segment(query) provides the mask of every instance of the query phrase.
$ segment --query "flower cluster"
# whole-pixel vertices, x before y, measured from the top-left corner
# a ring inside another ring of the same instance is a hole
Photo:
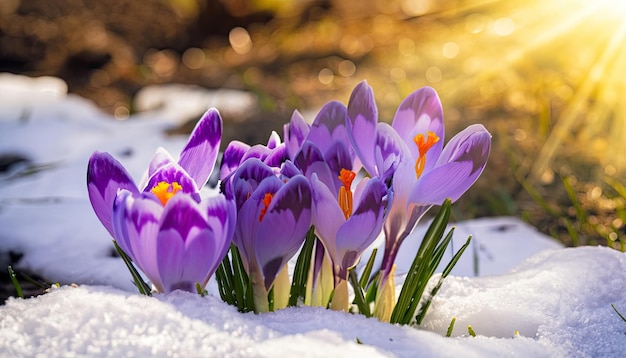
[[[159,149],[150,163],[142,185],[136,185],[121,164],[107,153],[94,152],[89,162],[87,180],[90,200],[97,216],[122,250],[151,282],[154,290],[165,293],[178,289],[190,291],[202,290],[216,270],[221,297],[245,310],[263,312],[295,304],[319,305],[346,311],[352,308],[348,288],[351,272],[367,249],[382,232],[386,241],[383,259],[376,281],[375,315],[388,322],[395,303],[393,276],[395,258],[402,243],[426,211],[449,200],[455,201],[476,181],[485,166],[490,150],[491,136],[482,125],[471,125],[444,144],[444,125],[441,104],[433,88],[423,88],[411,94],[402,102],[390,124],[379,121],[372,88],[364,81],[356,86],[347,105],[334,101],[327,103],[309,125],[297,110],[284,128],[284,138],[273,132],[266,145],[250,145],[236,141],[229,143],[224,150],[220,167],[220,194],[203,198],[200,193],[213,169],[220,145],[222,121],[218,111],[212,108],[201,117],[178,161],[163,149]],[[297,263],[304,262],[290,281],[288,262],[300,251]],[[297,290],[296,274],[306,287],[305,293],[294,296]],[[367,276],[361,282],[373,282]]]

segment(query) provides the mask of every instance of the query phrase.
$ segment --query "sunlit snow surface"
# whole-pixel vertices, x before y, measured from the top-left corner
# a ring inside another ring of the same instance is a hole
[[[112,241],[95,216],[87,199],[85,174],[88,158],[94,150],[107,151],[119,159],[139,182],[154,151],[161,145],[177,156],[187,138],[164,136],[163,131],[189,118],[194,109],[199,114],[210,105],[236,111],[235,103],[252,106],[245,93],[211,92],[190,88],[153,89],[143,93],[144,108],[164,103],[152,112],[144,112],[124,122],[115,121],[85,100],[68,94],[66,84],[55,78],[32,79],[0,73],[0,156],[9,154],[28,159],[0,177],[0,265],[5,268],[9,251],[24,254],[16,269],[30,270],[53,282],[80,284],[77,288],[66,286],[45,295],[27,300],[10,298],[0,309],[0,356],[182,356],[316,356],[485,357],[528,356],[571,357],[587,356],[626,357],[626,324],[612,311],[611,304],[626,313],[626,255],[607,248],[589,247],[566,249],[515,218],[487,218],[456,223],[455,249],[473,234],[472,244],[436,297],[420,330],[381,323],[373,319],[316,308],[292,308],[265,315],[240,314],[217,298],[214,282],[209,285],[209,297],[179,292],[147,298],[137,294],[121,259],[112,257]],[[398,259],[398,283],[409,266],[425,228],[421,226],[403,247]],[[456,321],[452,339],[442,337],[454,316]],[[467,326],[471,324],[478,337],[467,336]]]

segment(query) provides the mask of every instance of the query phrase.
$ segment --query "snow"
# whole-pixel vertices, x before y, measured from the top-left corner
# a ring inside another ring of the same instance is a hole
[[[120,122],[99,111],[87,100],[67,94],[67,85],[56,77],[32,78],[0,73],[0,155],[17,155],[25,160],[0,177],[0,266],[7,266],[8,251],[24,254],[14,269],[31,271],[63,286],[45,295],[28,299],[10,298],[0,309],[0,356],[202,356],[259,357],[280,355],[308,357],[324,356],[473,357],[585,357],[589,356],[626,357],[626,325],[612,309],[611,304],[626,313],[626,254],[603,247],[565,248],[515,217],[485,218],[455,223],[454,248],[460,247],[471,234],[473,242],[435,297],[421,328],[392,325],[359,316],[310,307],[291,308],[268,314],[241,314],[218,298],[214,281],[209,286],[209,297],[181,292],[145,297],[138,294],[122,261],[112,256],[112,240],[94,215],[87,198],[85,176],[88,157],[95,150],[112,152],[138,182],[155,150],[161,145],[176,156],[187,138],[166,136],[163,131],[187,120],[193,112],[207,106],[233,112],[252,109],[255,101],[245,92],[210,91],[178,85],[147,89],[140,96],[142,112]],[[420,226],[402,247],[398,260],[398,283],[410,264],[426,226]],[[456,320],[452,338],[443,337],[453,316]],[[471,325],[478,336],[469,337],[466,326]]]

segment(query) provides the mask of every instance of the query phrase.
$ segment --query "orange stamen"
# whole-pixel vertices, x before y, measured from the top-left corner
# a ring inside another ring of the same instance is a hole
[[[164,181],[161,181],[154,186],[150,191],[159,199],[164,207],[167,203],[178,191],[182,190],[182,186],[177,182],[168,183]]]
[[[418,180],[421,176],[425,167],[426,159],[426,153],[441,139],[433,132],[428,130],[426,140],[423,134],[418,134],[414,137],[414,141],[418,148],[419,156],[416,162],[415,166],[415,170]]]
[[[273,194],[267,192],[262,200],[262,202],[264,206],[261,210],[261,212],[259,217],[259,221],[260,223],[267,212],[269,206],[273,198]]]
[[[344,185],[340,187],[338,195],[338,202],[346,220],[351,216],[353,208],[353,195],[351,190],[351,186],[354,179],[356,175],[356,173],[342,168],[338,177]]]

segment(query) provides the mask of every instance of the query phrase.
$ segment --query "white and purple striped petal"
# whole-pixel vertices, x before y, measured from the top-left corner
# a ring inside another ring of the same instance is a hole
[[[382,229],[382,225],[385,217],[387,189],[384,183],[377,178],[373,178],[367,182],[366,186],[356,205],[353,213],[343,225],[339,229],[335,241],[335,247],[339,256],[337,261],[341,263],[341,267],[346,270],[355,265],[363,252],[368,247],[372,244]]]
[[[415,161],[419,156],[418,148],[414,141],[414,137],[419,134],[426,136],[429,131],[434,133],[439,139],[426,153],[426,157],[424,171],[427,171],[434,166],[443,148],[444,136],[444,127],[442,107],[440,100],[435,90],[429,87],[424,87],[410,94],[400,105],[393,119],[392,126],[406,144]]]
[[[171,163],[176,163],[176,161],[168,151],[161,147],[158,147],[149,165],[148,170],[139,186],[140,188],[144,188],[147,183],[148,178],[152,176],[158,169],[163,167]]]
[[[259,226],[256,235],[256,259],[263,273],[265,281],[265,287],[269,290],[281,268],[294,256],[304,241],[305,236],[311,225],[311,206],[312,200],[309,182],[304,176],[300,175],[291,179],[275,193]]]
[[[347,107],[348,115],[349,137],[357,156],[368,173],[373,176],[377,175],[375,165],[376,130],[378,121],[378,111],[375,102],[373,92],[371,88],[366,81],[361,81],[355,88],[352,93]]]
[[[187,144],[180,154],[179,165],[186,170],[191,178],[195,181],[198,188],[202,188],[207,181],[214,167],[219,150],[222,133],[222,119],[217,109],[211,108],[203,115],[196,125],[190,136]]]
[[[270,149],[274,149],[279,146],[282,142],[280,137],[278,133],[276,131],[272,131],[268,139],[268,141],[266,147]]]
[[[408,199],[410,203],[421,205],[433,204],[439,205],[448,197],[454,202],[471,187],[481,174],[486,164],[490,151],[491,137],[489,133],[482,125],[476,124],[468,127],[457,135],[447,144],[434,168],[424,174],[413,189]]]
[[[159,264],[157,258],[157,237],[159,232],[160,220],[163,210],[162,205],[145,194],[133,195],[130,191],[122,190],[116,199],[113,211],[113,224],[116,241],[120,247],[146,275],[159,292],[164,292],[159,271]]]
[[[228,145],[224,151],[222,158],[220,170],[220,177],[222,180],[227,177],[233,172],[237,169],[242,162],[244,157],[250,148],[249,145],[239,141],[233,140]]]
[[[114,202],[119,190],[125,189],[137,195],[139,191],[125,168],[115,159],[109,154],[105,152],[95,152],[89,159],[87,174],[87,184],[88,192],[91,204],[98,218],[109,233],[113,236],[113,230],[111,218]]]
[[[149,192],[161,182],[165,182],[169,184],[176,182],[182,187],[182,192],[192,195],[196,201],[200,202],[200,197],[196,183],[187,173],[182,167],[174,163],[170,163],[158,169],[148,180],[146,187],[143,191]]]
[[[336,194],[331,192],[329,188],[314,174],[313,174],[310,180],[313,200],[313,206],[312,223],[315,227],[318,238],[322,241],[331,258],[336,259],[339,255],[336,248],[335,241],[338,230],[346,221],[343,213],[338,204]]]
[[[289,123],[284,125],[284,134],[287,156],[288,154],[289,159],[293,160],[297,152],[308,135],[310,130],[310,126],[306,122],[301,114],[296,109],[292,115],[291,119]]]
[[[196,282],[205,285],[209,276],[213,274],[212,269],[215,265],[215,261],[221,261],[210,258],[217,252],[222,252],[225,240],[216,236],[214,232],[205,219],[200,205],[185,195],[175,195],[167,204],[162,215],[160,229],[157,238],[157,247],[156,254],[160,276],[165,292],[170,292],[177,289],[194,292]]]
[[[324,154],[336,140],[347,144],[349,141],[348,132],[346,127],[348,120],[347,109],[345,105],[337,101],[330,101],[322,107],[311,126],[309,133],[306,140],[313,142]]]
[[[234,204],[219,196],[199,204],[189,195],[181,193],[173,196],[164,207],[148,193],[135,195],[123,189],[116,201],[113,212],[113,222],[116,240],[120,246],[146,275],[159,292],[166,293],[178,289],[194,292],[196,282],[204,287],[224,256],[230,243],[235,218]]]

